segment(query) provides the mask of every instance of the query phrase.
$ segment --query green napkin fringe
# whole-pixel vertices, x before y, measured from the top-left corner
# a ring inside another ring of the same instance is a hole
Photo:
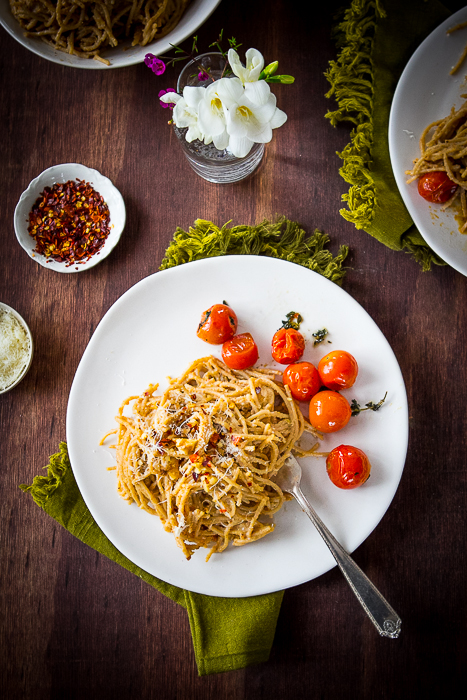
[[[341,122],[348,121],[356,125],[350,135],[351,141],[338,155],[344,162],[339,171],[344,180],[351,185],[347,194],[342,195],[342,200],[347,203],[349,209],[341,209],[340,214],[359,229],[364,229],[370,225],[375,215],[376,195],[376,186],[371,173],[373,133],[373,123],[372,119],[374,82],[372,52],[377,19],[385,17],[386,14],[379,0],[353,0],[349,8],[344,12],[343,19],[336,27],[336,42],[340,51],[337,61],[331,61],[325,75],[332,88],[325,95],[336,99],[338,109],[324,114],[334,127]]]
[[[67,447],[65,442],[61,442],[59,446],[59,452],[51,456],[47,468],[47,475],[38,475],[34,477],[32,484],[20,484],[19,487],[23,492],[30,494],[37,505],[44,509],[48,500],[62,483],[65,475],[67,471],[71,466],[68,455]]]
[[[159,269],[163,270],[196,260],[226,255],[263,255],[286,260],[303,266],[322,275],[340,285],[346,272],[343,264],[349,252],[348,246],[342,245],[335,257],[326,247],[329,242],[329,236],[317,229],[308,237],[299,224],[280,216],[276,222],[270,222],[266,220],[256,226],[240,225],[229,227],[229,221],[220,228],[210,221],[197,219],[187,232],[178,226]]]
[[[414,238],[418,232],[414,224],[402,236],[402,244],[406,251],[411,254],[414,258],[421,266],[424,272],[430,271],[433,264],[440,266],[446,265],[446,263],[424,243],[422,244],[418,244],[411,239],[411,235],[415,234]]]
[[[189,620],[198,672],[200,676],[228,671],[267,661],[273,643],[276,625],[284,593],[284,591],[238,599],[208,596],[181,589],[157,578],[137,566],[123,555],[104,535],[92,517],[78,489],[69,460],[66,443],[61,441],[58,453],[51,456],[47,467],[47,476],[35,476],[31,485],[21,484],[19,489],[30,494],[34,500],[45,512],[81,541],[132,573],[186,610]]]

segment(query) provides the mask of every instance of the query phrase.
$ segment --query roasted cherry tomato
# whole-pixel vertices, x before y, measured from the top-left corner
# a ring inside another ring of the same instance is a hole
[[[326,466],[328,474],[332,482],[338,487],[344,489],[353,489],[363,484],[370,477],[371,465],[367,456],[363,451],[358,448],[347,445],[340,445],[332,450],[328,455],[326,461]]]
[[[322,384],[331,389],[338,391],[338,390],[352,387],[355,382],[358,372],[358,366],[354,357],[349,352],[337,350],[329,353],[321,359],[318,365],[318,371]]]
[[[329,390],[322,390],[313,396],[309,405],[309,419],[312,426],[319,431],[325,433],[330,433],[338,431],[346,426],[351,416],[351,410],[350,405],[346,398],[337,392]]]
[[[202,340],[211,344],[221,344],[229,340],[235,335],[237,328],[237,317],[234,311],[230,307],[225,304],[215,304],[202,314],[201,320],[198,327],[197,334]]]
[[[224,343],[222,347],[222,357],[226,365],[232,369],[242,370],[251,367],[258,359],[258,350],[255,342],[250,333],[244,333],[236,336]]]
[[[418,183],[418,192],[424,199],[431,202],[440,203],[446,202],[453,196],[457,189],[458,185],[451,180],[445,172],[441,171],[435,171],[426,173],[419,178]]]
[[[298,361],[303,354],[305,347],[305,340],[302,334],[298,331],[292,328],[280,328],[274,335],[272,341],[272,356],[275,361],[281,364],[289,364]]]
[[[305,401],[310,400],[319,390],[322,383],[320,379],[318,371],[312,363],[306,362],[302,362],[289,365],[285,370],[283,374],[283,384],[289,386],[292,395],[296,400]]]

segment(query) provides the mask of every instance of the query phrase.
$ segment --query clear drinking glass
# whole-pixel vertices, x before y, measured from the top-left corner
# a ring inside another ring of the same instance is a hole
[[[174,130],[188,162],[196,173],[206,180],[217,184],[237,182],[249,176],[259,165],[264,155],[264,144],[255,143],[246,157],[240,158],[235,156],[226,149],[222,150],[217,149],[213,143],[206,145],[201,141],[196,139],[190,143],[186,141],[185,136],[187,129],[180,129],[174,125]],[[200,55],[188,63],[180,74],[177,85],[177,93],[182,94],[185,86],[206,87],[213,81],[200,79],[200,74],[206,73],[215,80],[222,78],[227,60],[221,54],[212,52]]]

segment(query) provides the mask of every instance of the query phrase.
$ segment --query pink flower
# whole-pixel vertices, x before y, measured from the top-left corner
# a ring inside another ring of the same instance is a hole
[[[145,55],[144,61],[145,65],[149,67],[156,75],[161,75],[166,71],[166,66],[164,62],[156,56],[149,53]]]
[[[158,96],[160,99],[162,95],[172,92],[177,92],[173,89],[168,88],[170,89],[163,89],[159,91]],[[175,105],[174,103],[165,103],[161,101],[160,103],[163,108],[169,108],[173,109]]]
[[[199,72],[198,76],[198,80],[201,81],[205,81],[209,79],[209,74],[203,69]]]

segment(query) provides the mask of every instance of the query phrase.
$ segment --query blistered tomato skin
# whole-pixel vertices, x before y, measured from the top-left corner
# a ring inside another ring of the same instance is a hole
[[[235,334],[237,329],[237,317],[234,311],[228,306],[224,304],[215,304],[203,313],[198,327],[197,334],[202,340],[211,344],[221,344],[232,338]]]
[[[222,357],[225,364],[231,369],[242,370],[253,366],[258,359],[259,355],[256,344],[250,333],[244,333],[236,336],[224,343],[222,347]]]
[[[309,420],[311,425],[320,432],[325,433],[333,433],[345,427],[350,419],[351,415],[351,410],[350,405],[346,398],[337,392],[329,390],[322,390],[313,396],[309,405]]]
[[[366,454],[358,448],[347,445],[340,445],[332,450],[329,454],[326,460],[327,473],[333,484],[342,489],[354,489],[366,482],[370,475],[371,469],[371,464]]]
[[[425,200],[436,203],[443,203],[447,201],[453,196],[457,189],[458,185],[451,180],[445,172],[441,171],[434,171],[432,172],[426,173],[419,178],[418,183],[418,192]]]
[[[354,384],[358,374],[358,365],[354,357],[349,352],[338,350],[329,353],[321,359],[318,365],[318,371],[323,385],[335,391],[352,387]]]
[[[296,362],[302,357],[305,347],[305,340],[302,334],[298,331],[292,328],[280,328],[274,335],[272,341],[272,346],[271,351],[273,359],[278,363],[287,365]]]
[[[306,362],[302,362],[289,365],[284,371],[283,376],[283,383],[290,388],[291,393],[294,398],[299,401],[308,401],[318,392],[321,386],[321,382],[318,371],[312,363]]]

